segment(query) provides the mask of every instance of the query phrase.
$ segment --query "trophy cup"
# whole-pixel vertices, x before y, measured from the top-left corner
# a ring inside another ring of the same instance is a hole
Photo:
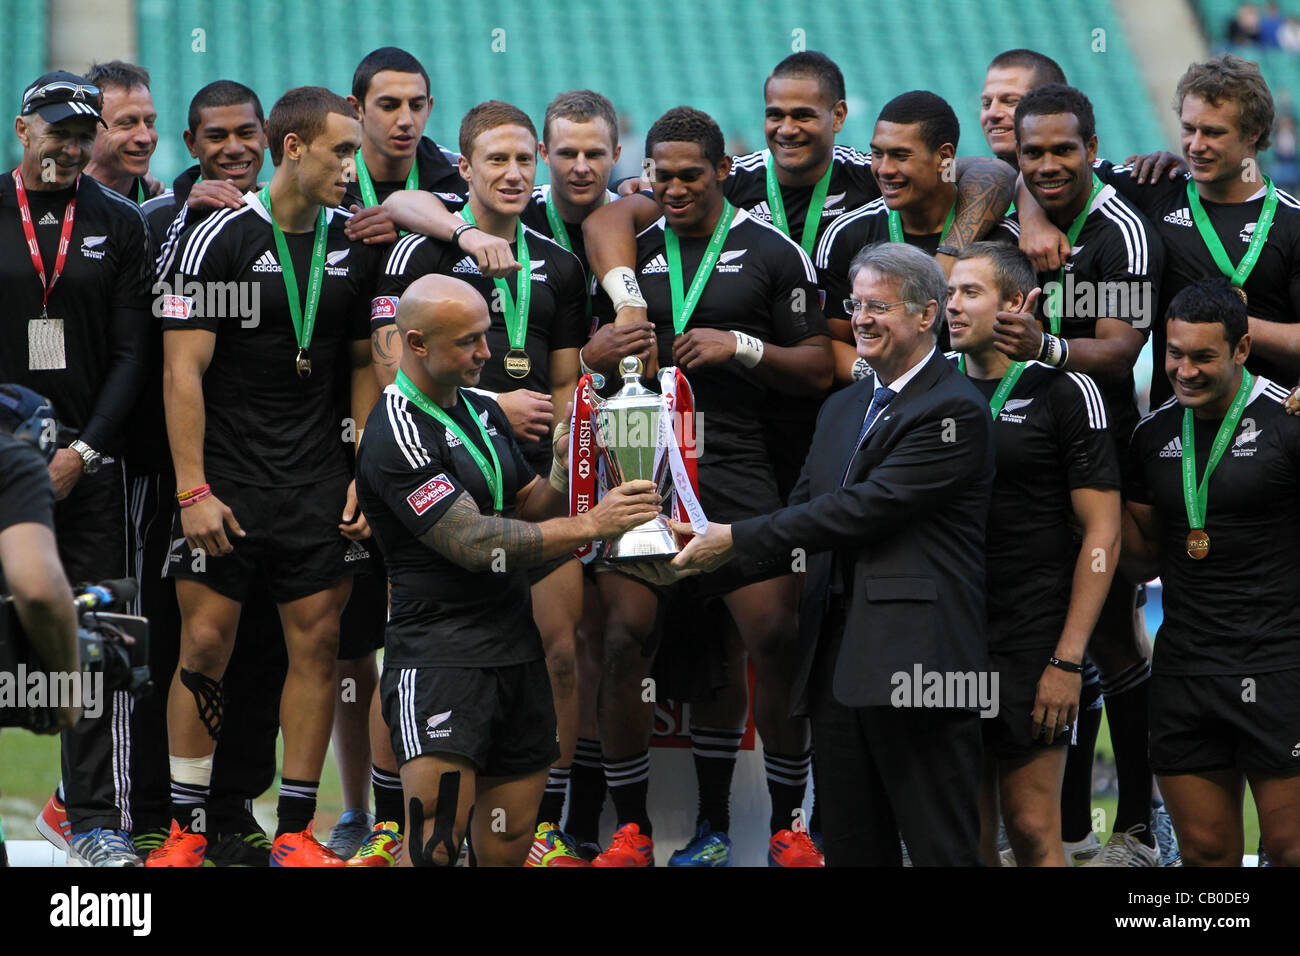
[[[661,436],[660,419],[664,409],[663,397],[641,385],[642,362],[634,356],[627,356],[619,363],[624,385],[607,400],[593,399],[596,439],[601,447],[612,486],[631,480],[643,479],[655,482],[657,492],[665,498],[672,483],[668,451]],[[667,516],[662,513],[618,537],[601,542],[597,557],[610,562],[668,560],[680,551],[680,541],[669,525]],[[672,441],[672,432],[669,428],[667,440]]]

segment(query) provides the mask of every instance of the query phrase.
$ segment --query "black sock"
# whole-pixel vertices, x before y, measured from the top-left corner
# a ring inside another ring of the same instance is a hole
[[[649,761],[648,748],[634,755],[616,760],[603,759],[603,763],[608,789],[615,806],[618,826],[630,823],[637,824],[641,833],[652,838],[652,830],[647,808]]]
[[[305,781],[282,778],[278,796],[276,837],[289,833],[305,831],[314,818],[319,781]]]
[[[690,728],[693,755],[698,785],[699,799],[696,826],[707,821],[712,831],[724,833],[729,832],[731,786],[738,752],[745,729],[723,729],[698,727],[692,724]]]
[[[1113,832],[1126,831],[1139,824],[1146,828],[1136,836],[1147,846],[1155,846],[1154,835],[1151,830],[1150,807],[1153,779],[1149,762],[1148,739],[1148,695],[1150,664],[1144,660],[1109,679],[1102,679],[1106,713],[1116,761],[1119,796]]]
[[[552,766],[549,771],[544,793],[539,806],[536,824],[550,823],[558,827],[562,819],[566,795],[570,778],[571,768]]]
[[[764,759],[768,788],[771,801],[770,829],[772,834],[784,829],[793,829],[795,820],[795,811],[801,808],[805,794],[811,762],[811,749],[799,754],[780,754],[765,750]]]
[[[405,813],[402,787],[400,777],[397,773],[387,771],[372,763],[372,787],[374,799],[376,823],[391,822],[396,823],[400,834],[403,828]]]
[[[216,832],[207,818],[210,795],[210,786],[182,783],[173,779],[170,783],[171,795],[171,816],[182,828],[208,837],[209,832]]]
[[[601,758],[600,741],[588,738],[579,738],[571,768],[569,801],[565,830],[580,843],[597,843],[600,814],[605,800],[606,784]]]
[[[1089,660],[1085,666],[1077,723],[1076,742],[1068,747],[1061,797],[1062,842],[1077,843],[1085,840],[1092,829],[1091,810],[1095,746],[1102,718],[1102,696],[1099,676],[1094,665]]]

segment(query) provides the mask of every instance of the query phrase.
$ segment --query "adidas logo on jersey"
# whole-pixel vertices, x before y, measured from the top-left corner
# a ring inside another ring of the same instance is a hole
[[[52,212],[48,212],[38,220],[37,225],[45,226],[50,225],[60,225],[60,220],[53,215]]]
[[[1194,222],[1191,217],[1191,213],[1189,207],[1183,207],[1168,214],[1164,217],[1164,221],[1179,226],[1190,227],[1194,226]]]
[[[457,274],[481,275],[473,256],[467,256],[452,266],[452,273]]]
[[[451,718],[452,710],[432,715],[427,719],[426,726],[426,734],[431,739],[436,739],[448,737],[452,732],[451,728],[442,726]]]
[[[719,273],[739,273],[743,268],[743,263],[735,262],[747,253],[747,249],[725,251],[720,254],[718,263],[714,270]]]
[[[354,540],[350,540],[344,556],[345,563],[352,563],[369,559],[371,554],[360,541]]]
[[[281,269],[275,258],[269,250],[265,250],[258,258],[251,268],[251,272],[272,273],[280,273]]]
[[[107,239],[106,235],[98,236],[87,236],[83,238],[81,249],[82,255],[87,258],[99,260],[103,259],[105,254],[106,250],[102,248]]]
[[[773,223],[773,220],[769,205],[765,200],[746,210],[750,216],[757,218],[769,223]]]
[[[1181,437],[1175,437],[1160,450],[1159,458],[1176,458],[1181,459],[1182,453]]]
[[[654,274],[664,274],[668,272],[668,268],[665,257],[662,255],[657,255],[653,258],[641,268],[641,274],[645,275]]]

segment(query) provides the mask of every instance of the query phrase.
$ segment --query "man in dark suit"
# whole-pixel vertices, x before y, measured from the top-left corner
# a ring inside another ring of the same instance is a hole
[[[936,348],[936,332],[946,297],[946,278],[931,256],[903,243],[883,243],[863,248],[850,264],[852,326],[858,351],[875,372],[829,398],[821,412],[806,465],[786,508],[764,517],[710,526],[673,560],[681,571],[711,570],[734,557],[743,561],[789,553],[796,568],[808,562],[800,625],[800,662],[793,693],[794,713],[811,715],[827,865],[900,865],[899,833],[917,865],[978,865],[978,794],[983,747],[976,709],[988,709],[989,674],[986,642],[984,536],[995,468],[989,404]]]

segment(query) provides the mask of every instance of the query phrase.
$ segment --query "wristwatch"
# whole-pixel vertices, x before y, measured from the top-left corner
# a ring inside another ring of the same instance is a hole
[[[105,462],[104,456],[97,452],[83,441],[77,440],[71,443],[69,447],[83,459],[83,473],[90,475],[96,474]]]

